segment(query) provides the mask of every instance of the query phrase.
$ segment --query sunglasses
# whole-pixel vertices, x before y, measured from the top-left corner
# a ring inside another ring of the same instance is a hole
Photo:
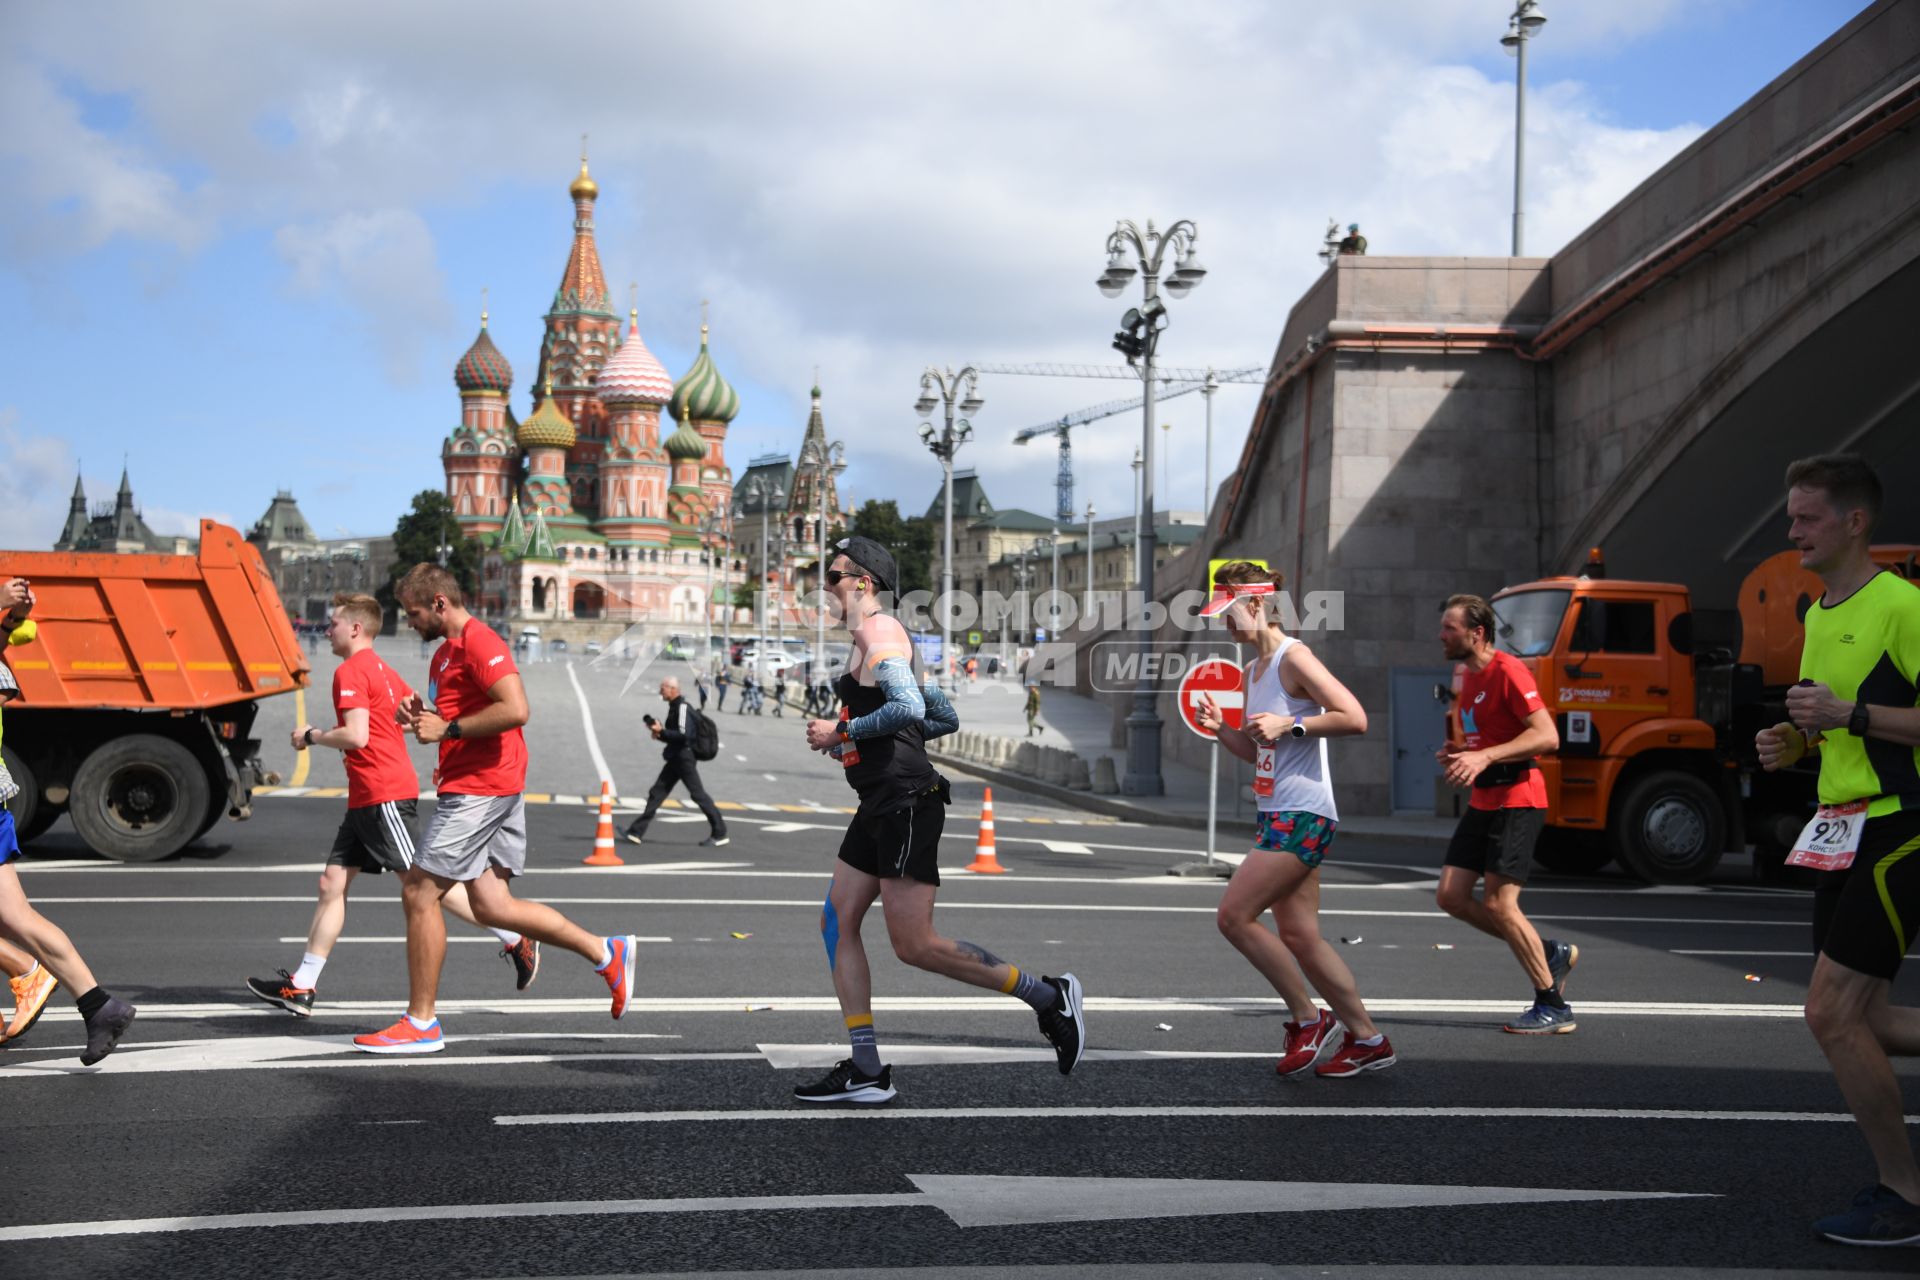
[[[837,586],[844,580],[852,578],[866,576],[860,573],[852,571],[841,571],[834,569],[829,569],[826,574],[826,580],[829,586]]]

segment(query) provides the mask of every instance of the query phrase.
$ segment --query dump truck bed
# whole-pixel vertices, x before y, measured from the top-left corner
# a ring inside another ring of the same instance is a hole
[[[53,552],[0,552],[0,574],[29,578],[36,596],[37,639],[7,652],[27,707],[189,711],[210,709],[294,690],[308,683],[310,669],[259,551],[231,527],[203,520],[198,556]]]

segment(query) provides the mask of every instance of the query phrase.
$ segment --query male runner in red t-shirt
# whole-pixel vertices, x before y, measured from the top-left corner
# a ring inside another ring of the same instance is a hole
[[[1451,596],[1443,607],[1440,638],[1446,658],[1466,665],[1458,707],[1464,742],[1450,742],[1436,756],[1450,785],[1473,788],[1471,801],[1447,849],[1436,900],[1447,913],[1507,943],[1534,987],[1534,1005],[1503,1027],[1515,1034],[1555,1034],[1575,1031],[1576,1023],[1562,993],[1563,982],[1578,958],[1578,947],[1555,940],[1543,942],[1518,905],[1531,866],[1534,847],[1544,825],[1546,789],[1533,757],[1558,748],[1558,733],[1526,665],[1494,645],[1496,617],[1484,598],[1464,594]],[[1484,877],[1484,896],[1476,899],[1473,885]]]
[[[594,936],[546,905],[514,899],[508,881],[525,870],[526,834],[523,792],[527,757],[522,727],[530,717],[524,686],[506,643],[464,609],[462,593],[453,574],[433,564],[418,564],[395,587],[410,626],[425,640],[443,640],[431,658],[428,697],[409,693],[400,705],[419,742],[441,746],[435,777],[437,806],[404,880],[410,994],[407,1014],[385,1030],[356,1037],[355,1045],[368,1052],[398,1054],[436,1052],[445,1046],[434,1008],[446,944],[440,903],[457,887],[465,884],[477,921],[568,949],[588,959],[612,989],[612,1017],[624,1014],[634,977],[634,936]]]
[[[247,978],[247,987],[255,996],[301,1017],[311,1016],[317,982],[345,923],[347,893],[360,871],[403,873],[412,865],[418,786],[396,711],[413,690],[373,651],[384,620],[379,601],[365,594],[336,593],[326,635],[334,654],[344,660],[333,675],[332,698],[338,724],[328,731],[304,723],[293,730],[291,741],[296,752],[317,745],[341,750],[348,778],[348,806],[319,882],[319,894],[301,963],[294,971],[279,970],[277,978]],[[538,969],[538,943],[510,930],[494,928],[505,956],[515,965],[518,990],[532,983]],[[477,926],[464,886],[458,886],[445,899],[447,910]]]

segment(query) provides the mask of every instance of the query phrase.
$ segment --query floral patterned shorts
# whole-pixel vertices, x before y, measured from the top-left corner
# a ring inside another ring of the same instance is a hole
[[[1304,811],[1275,811],[1261,813],[1256,823],[1255,840],[1257,849],[1292,852],[1309,868],[1318,868],[1337,831],[1337,822],[1320,815]]]

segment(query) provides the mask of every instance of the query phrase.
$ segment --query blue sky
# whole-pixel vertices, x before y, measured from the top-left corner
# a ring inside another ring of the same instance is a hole
[[[531,10],[431,2],[396,10],[355,2],[279,14],[249,4],[10,6],[0,22],[0,112],[13,122],[0,142],[0,316],[11,375],[0,389],[0,534],[10,546],[49,544],[79,465],[93,499],[110,497],[124,457],[152,522],[176,530],[205,513],[247,525],[287,486],[321,532],[384,533],[415,490],[440,486],[439,443],[459,413],[449,370],[475,332],[483,286],[524,413],[544,313],[566,258],[578,134],[592,133],[602,257],[621,311],[633,280],[645,340],[675,376],[693,361],[701,298],[712,299],[715,359],[743,396],[727,449],[737,472],[753,454],[796,446],[817,364],[830,430],[849,445],[849,491],[923,510],[938,480],[909,410],[923,365],[967,360],[1110,362],[1111,306],[1090,287],[1113,218],[1194,218],[1212,277],[1176,310],[1165,358],[1178,364],[1265,364],[1289,305],[1321,269],[1313,253],[1327,215],[1364,222],[1375,252],[1500,254],[1507,239],[1513,64],[1496,45],[1509,5],[1471,0],[1328,7],[1216,0],[1177,28],[1143,26],[1145,10],[1117,3],[983,4],[966,31],[926,5],[579,6],[589,38]],[[1847,21],[1859,6],[1815,0],[1557,0],[1530,57],[1530,251],[1550,252],[1661,163]],[[1016,429],[1130,392],[1125,384],[994,377],[968,453],[997,504],[1050,511],[1052,456],[1010,446]],[[1085,428],[1075,441],[1082,496],[1112,515],[1128,510],[1136,418]],[[1167,405],[1179,445],[1164,462],[1177,506],[1200,505],[1199,397]],[[1217,401],[1214,481],[1243,438],[1253,394],[1234,388]]]

